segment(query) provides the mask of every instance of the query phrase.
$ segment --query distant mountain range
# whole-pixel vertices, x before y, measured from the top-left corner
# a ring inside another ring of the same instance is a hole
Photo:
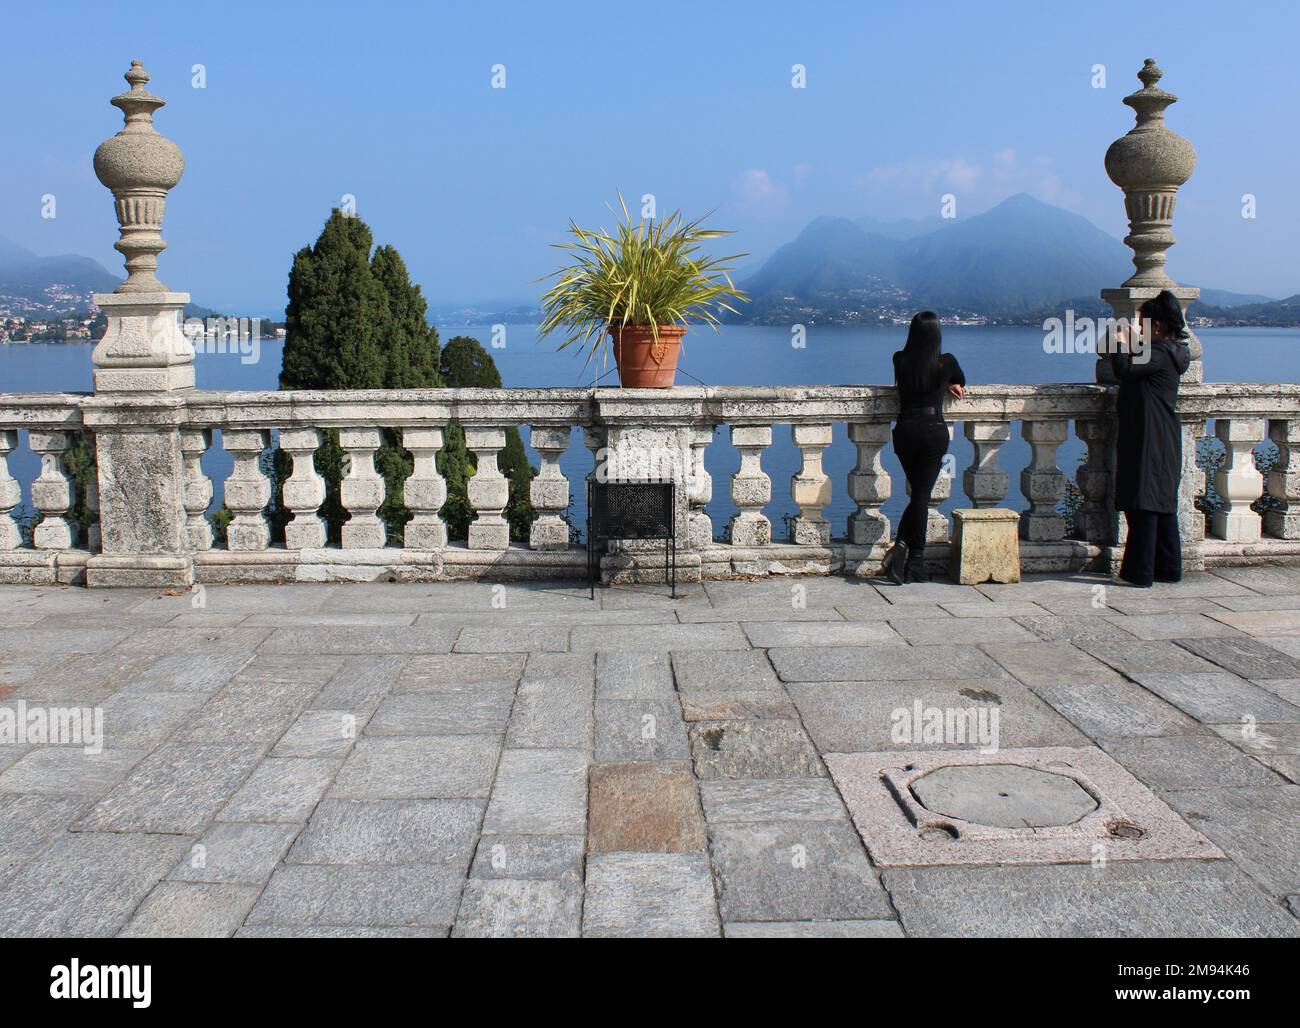
[[[90,294],[94,292],[110,292],[122,283],[122,278],[111,273],[95,260],[77,255],[42,257],[0,236],[0,304],[11,313],[38,317],[60,315],[86,310],[90,304]]]
[[[1133,272],[1129,249],[1081,216],[1019,193],[986,212],[960,221],[823,217],[811,222],[795,240],[781,247],[752,275],[739,284],[751,298],[732,322],[782,324],[802,321],[861,325],[894,320],[904,312],[931,307],[946,316],[973,316],[1001,322],[1040,322],[1044,311],[1057,313],[1074,298],[1086,308],[1100,307],[1099,290],[1119,284]],[[1273,308],[1288,301],[1205,288],[1197,314],[1260,307],[1254,317],[1290,317],[1300,324],[1300,311]]]

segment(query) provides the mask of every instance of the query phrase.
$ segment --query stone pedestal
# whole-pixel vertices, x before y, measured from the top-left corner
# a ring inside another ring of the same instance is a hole
[[[95,392],[154,393],[193,388],[195,383],[193,346],[182,331],[183,309],[190,298],[188,293],[161,292],[94,294],[94,301],[105,313],[107,320],[106,332],[93,351]]]
[[[1142,304],[1167,289],[1177,298],[1185,314],[1188,308],[1200,295],[1199,288],[1174,286],[1127,287],[1104,289],[1100,291],[1101,298],[1111,306],[1113,318],[1125,320],[1130,326],[1135,320]],[[1199,339],[1192,333],[1189,343],[1192,360],[1186,372],[1181,376],[1180,381],[1190,383],[1200,383],[1203,379],[1203,348]],[[1111,374],[1108,356],[1098,354],[1096,380],[1101,383],[1113,384],[1115,380]]]
[[[1019,515],[1014,511],[1001,508],[967,509],[953,510],[953,535],[950,550],[950,576],[957,582],[968,585],[988,582],[1011,583],[1020,582],[1019,536]]]

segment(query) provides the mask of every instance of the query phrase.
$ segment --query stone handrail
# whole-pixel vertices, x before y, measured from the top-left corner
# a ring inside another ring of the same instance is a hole
[[[641,477],[651,450],[678,456],[680,565],[688,578],[798,571],[873,573],[893,533],[883,509],[894,487],[881,461],[898,407],[893,387],[868,386],[686,387],[665,391],[606,388],[239,392],[184,390],[158,397],[111,393],[0,394],[0,581],[88,581],[93,584],[301,579],[580,575],[584,563],[565,518],[572,490],[559,464],[576,426],[598,465],[612,477]],[[960,486],[973,507],[1006,504],[1012,479],[997,461],[1016,421],[1032,455],[1020,473],[1022,557],[1026,570],[1057,570],[1113,566],[1124,531],[1110,501],[1114,445],[1114,387],[1088,384],[972,386],[947,412],[972,449]],[[1216,561],[1291,559],[1300,553],[1300,384],[1187,383],[1179,396],[1186,458],[1181,514],[1190,567]],[[63,455],[81,433],[113,460],[108,481],[120,510],[147,494],[150,506],[132,519],[101,515],[102,526],[78,549],[66,517],[74,493]],[[527,543],[510,545],[504,514],[509,490],[496,462],[511,426],[527,427],[541,466],[531,486],[536,517]],[[436,460],[451,425],[461,426],[479,470],[468,482],[475,519],[466,541],[451,542],[439,513],[447,494]],[[386,493],[374,461],[383,429],[398,429],[415,465],[403,492],[413,515],[400,546],[391,546],[378,512]],[[777,425],[788,425],[801,459],[789,489],[797,512],[786,540],[775,541],[765,512],[774,486],[761,460]],[[348,458],[341,499],[349,512],[340,546],[328,546],[319,511],[325,490],[311,457],[331,428]],[[707,509],[714,493],[703,455],[724,424],[741,459],[729,485],[736,512],[719,543]],[[846,525],[832,526],[823,512],[840,486],[823,469],[823,457],[836,425],[845,424],[858,458],[844,485],[855,506]],[[231,518],[224,545],[216,544],[208,509],[215,491],[202,463],[217,430],[235,465],[223,488]],[[11,515],[20,507],[21,489],[8,468],[22,429],[42,464],[30,496],[39,520],[25,540]],[[288,519],[283,542],[273,545],[265,512],[272,490],[261,459],[273,442],[293,457],[293,472],[281,483]],[[1197,503],[1206,485],[1194,454],[1210,420],[1226,451],[1213,482],[1221,503],[1207,522]],[[1068,483],[1055,458],[1072,425],[1088,453],[1075,478],[1082,502],[1071,527],[1059,507]],[[605,576],[616,580],[657,575],[657,554],[628,545],[605,557]],[[945,471],[931,496],[928,555],[944,561],[949,525],[939,506],[954,489]],[[1267,437],[1279,447],[1279,458],[1265,482],[1250,452]],[[1267,495],[1263,516],[1253,507]]]

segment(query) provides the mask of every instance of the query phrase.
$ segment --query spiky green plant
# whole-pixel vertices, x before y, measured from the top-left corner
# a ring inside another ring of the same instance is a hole
[[[703,217],[687,223],[677,210],[658,221],[632,218],[620,193],[615,217],[622,214],[613,231],[583,229],[571,220],[569,230],[574,239],[553,245],[574,255],[573,263],[546,277],[557,280],[542,296],[543,316],[539,339],[563,328],[567,334],[559,349],[577,345],[578,352],[586,352],[588,362],[598,353],[607,352],[609,330],[626,326],[652,326],[656,340],[659,327],[701,322],[717,330],[722,312],[738,313],[729,301],[747,299],[729,277],[735,261],[749,255],[741,253],[719,258],[702,255],[700,243],[732,233],[702,227]]]

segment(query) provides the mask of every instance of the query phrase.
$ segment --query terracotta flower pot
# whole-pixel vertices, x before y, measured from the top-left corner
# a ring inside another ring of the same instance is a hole
[[[626,388],[671,388],[674,384],[677,361],[686,327],[681,325],[659,326],[657,341],[652,326],[629,325],[610,329],[620,382]]]

